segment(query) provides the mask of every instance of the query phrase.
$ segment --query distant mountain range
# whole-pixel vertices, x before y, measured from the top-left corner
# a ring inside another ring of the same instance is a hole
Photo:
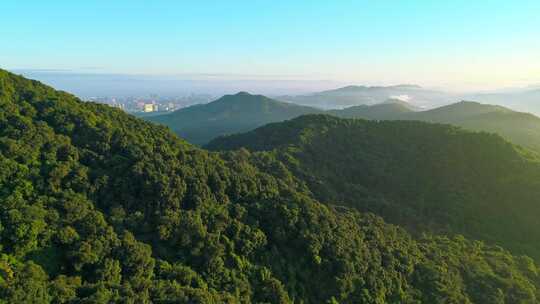
[[[191,106],[168,114],[144,118],[150,121],[155,122],[169,126],[175,132],[192,143],[201,145],[220,135],[230,134],[248,131],[271,122],[288,120],[304,114],[321,113],[322,110],[310,107],[277,101],[261,95],[252,95],[245,92],[241,92],[234,95],[226,95],[215,101],[205,104]]]
[[[344,118],[357,118],[381,120],[382,119],[386,120],[393,119],[399,119],[406,114],[413,113],[419,109],[406,102],[396,99],[389,99],[388,101],[373,105],[364,105],[354,106],[338,110],[329,110],[325,113]]]
[[[285,96],[277,97],[277,99],[289,102],[328,109],[341,108],[360,105],[371,105],[383,102],[389,99],[398,99],[409,102],[415,106],[426,108],[450,103],[457,98],[453,95],[445,92],[423,88],[417,85],[397,85],[393,86],[348,86],[332,90],[319,92],[307,95],[293,96]]]
[[[480,102],[499,105],[511,108],[519,111],[530,112],[540,116],[540,87],[536,86],[531,86],[523,88],[485,93],[451,93],[439,90],[429,89],[416,85],[374,86],[357,86],[353,85],[331,90],[296,96],[282,96],[276,97],[276,99],[294,103],[327,109],[336,109],[361,105],[372,105],[384,102],[389,99],[398,99],[422,109],[430,109],[449,104],[458,100],[472,100]]]
[[[485,103],[497,104],[506,106],[519,111],[530,112],[540,116],[540,88],[530,87],[524,89],[507,92],[488,93],[480,94],[475,94],[464,97],[469,100],[474,100]]]
[[[317,108],[282,102],[260,95],[254,95],[244,92],[232,95],[226,95],[219,99],[210,103],[192,106],[165,115],[142,117],[147,120],[169,126],[175,132],[192,143],[202,146],[218,136],[246,132],[269,123],[283,121],[307,114],[319,114],[324,113],[344,118],[358,118],[374,120],[415,120],[456,125],[472,130],[497,133],[515,143],[540,152],[540,118],[528,113],[517,112],[504,107],[465,101],[425,111],[419,111],[419,108],[398,99],[389,99],[375,105],[359,105],[337,110],[324,111]]]
[[[483,104],[476,102],[463,101],[460,102],[426,111],[414,111],[402,102],[394,103],[386,103],[370,106],[357,106],[335,111],[329,111],[329,114],[345,118],[357,118],[383,120],[413,120],[456,125],[470,130],[481,131],[496,133],[515,143],[532,149],[536,151],[540,151],[540,118],[530,113],[517,112],[501,106]]]

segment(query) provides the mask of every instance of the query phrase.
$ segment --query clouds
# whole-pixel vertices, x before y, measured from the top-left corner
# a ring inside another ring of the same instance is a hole
[[[390,99],[394,99],[406,102],[410,101],[412,99],[409,95],[403,94],[401,95],[397,95],[389,96]]]

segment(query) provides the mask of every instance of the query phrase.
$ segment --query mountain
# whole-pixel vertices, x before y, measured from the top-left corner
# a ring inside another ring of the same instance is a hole
[[[240,151],[214,154],[190,145],[164,127],[151,124],[105,105],[83,102],[72,95],[0,70],[0,303],[535,303],[540,297],[539,268],[530,258],[513,255],[506,250],[463,238],[431,235],[415,238],[396,226],[385,223],[381,218],[342,207],[321,204],[298,178],[273,153]]]
[[[378,120],[416,120],[437,123],[451,124],[465,128],[470,130],[481,131],[499,134],[512,142],[534,150],[540,153],[540,118],[529,113],[517,112],[501,106],[482,104],[477,102],[463,101],[460,102],[426,111],[416,111],[402,102],[396,103],[352,107],[339,110],[328,111],[327,113],[336,116],[344,118],[358,118]]]
[[[220,135],[229,134],[248,131],[255,128],[271,122],[277,122],[293,118],[305,114],[322,112],[314,108],[286,103],[277,101],[261,95],[252,95],[245,92],[241,92],[234,95],[226,95],[215,101],[206,104],[196,105],[181,109],[172,113],[153,117],[147,117],[148,121],[156,122],[168,126],[178,134],[190,142],[196,144],[201,145]]]
[[[540,211],[540,164],[538,154],[516,146],[493,134],[470,132],[450,125],[432,124],[416,121],[375,121],[343,119],[322,115],[308,115],[282,123],[270,124],[247,133],[219,138],[209,143],[208,148],[215,150],[231,150],[246,148],[251,151],[271,151],[275,158],[282,160],[298,178],[305,182],[318,200],[356,208],[361,211],[375,213],[392,223],[405,227],[412,233],[419,234],[426,232],[449,234],[460,234],[510,248],[516,252],[540,258],[540,222],[536,216]]]
[[[442,123],[459,123],[466,120],[471,120],[484,115],[489,114],[498,113],[502,114],[517,113],[505,107],[495,105],[483,104],[477,102],[465,101],[460,102],[425,111],[421,111],[416,113],[411,114],[411,119],[422,120],[427,120]]]
[[[156,122],[167,126],[193,144],[202,145],[219,136],[250,131],[265,124],[287,120],[306,114],[319,114],[324,113],[343,118],[359,118],[377,120],[418,120],[439,123],[451,124],[473,130],[480,131],[493,132],[503,136],[513,142],[540,152],[540,118],[528,113],[516,112],[504,107],[465,101],[424,111],[408,102],[397,99],[388,99],[378,104],[353,106],[347,108],[323,111],[315,108],[280,102],[261,95],[253,95],[243,92],[233,95],[226,95],[211,103],[192,106],[167,114],[154,116],[150,115],[141,117],[149,121]],[[375,91],[383,87],[352,87],[343,88],[336,91],[353,92],[371,89]],[[391,88],[414,90],[421,90],[416,86],[403,85]]]
[[[464,99],[480,101],[479,102],[495,104],[506,106],[519,111],[534,113],[536,115],[540,115],[540,88],[533,86],[530,87],[506,92],[498,92],[467,95]]]
[[[398,119],[404,116],[404,114],[410,114],[418,109],[405,102],[395,99],[390,99],[385,102],[373,105],[363,105],[350,107],[339,110],[328,110],[326,114],[332,115],[344,118],[358,118],[378,120],[383,119]]]
[[[455,97],[448,93],[436,90],[426,89],[416,85],[397,85],[395,86],[349,86],[332,90],[324,91],[306,95],[277,97],[280,100],[304,105],[330,109],[341,108],[362,105],[371,105],[381,103],[390,98],[406,100],[415,106],[425,108],[450,103]]]
[[[497,133],[515,143],[534,150],[540,152],[540,118],[532,114],[528,113],[516,112],[500,106],[485,105],[474,102],[462,102],[430,111],[414,113],[412,119],[452,124],[472,130],[483,131]]]

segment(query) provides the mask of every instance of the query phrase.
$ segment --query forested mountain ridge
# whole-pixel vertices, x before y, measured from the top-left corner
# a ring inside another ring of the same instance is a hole
[[[534,113],[536,115],[540,115],[540,89],[538,85],[534,86],[525,87],[525,88],[503,92],[473,94],[466,97],[463,99],[479,101],[485,103],[498,104],[506,106],[519,111]]]
[[[159,123],[168,126],[181,136],[187,139],[189,142],[200,145],[205,144],[217,136],[248,131],[268,123],[286,120],[305,114],[318,113],[323,111],[314,108],[277,101],[261,95],[254,95],[244,92],[240,92],[233,95],[226,95],[211,103],[191,106],[171,113],[147,118],[150,121]]]
[[[213,150],[230,150],[246,148],[252,151],[268,151],[284,162],[299,179],[305,181],[318,200],[357,208],[358,210],[374,212],[390,222],[408,228],[410,232],[421,233],[426,231],[448,234],[457,233],[510,248],[519,253],[524,253],[540,259],[540,249],[537,245],[540,240],[540,221],[536,215],[540,213],[540,162],[537,154],[514,145],[493,134],[472,132],[447,125],[410,121],[372,121],[352,119],[341,119],[323,115],[307,115],[287,122],[271,124],[247,133],[219,138],[211,142],[207,147]]]
[[[324,114],[327,114],[343,118],[359,118],[377,120],[386,119],[384,120],[393,119],[398,119],[406,115],[414,112],[415,108],[403,101],[392,99],[390,99],[382,103],[371,105],[362,105],[336,110],[329,110]]]
[[[534,150],[540,153],[540,118],[529,113],[517,112],[501,106],[492,105],[469,101],[462,101],[456,103],[429,110],[421,111],[414,111],[406,106],[395,103],[391,105],[387,104],[381,104],[369,106],[360,106],[347,108],[340,110],[328,111],[327,113],[338,117],[347,118],[358,118],[378,120],[414,120],[438,123],[444,123],[462,127],[470,130],[491,132],[499,134],[512,142]]]
[[[265,124],[292,119],[305,114],[328,114],[343,118],[360,118],[374,120],[415,120],[456,125],[472,130],[492,132],[501,135],[512,142],[534,150],[540,152],[540,118],[528,113],[516,112],[504,107],[467,101],[460,102],[429,110],[422,111],[408,103],[397,99],[389,99],[383,102],[371,105],[362,105],[341,109],[323,111],[319,109],[281,102],[259,95],[253,95],[243,92],[232,95],[226,95],[215,101],[207,104],[191,106],[168,114],[145,117],[146,120],[159,123],[167,126],[191,143],[202,145],[219,136],[250,131]],[[352,91],[368,89],[365,87],[353,87],[343,89]],[[406,89],[418,89],[413,86],[402,86]]]
[[[402,118],[441,123],[447,123],[463,127],[470,130],[484,131],[496,133],[515,143],[534,150],[540,153],[540,118],[530,113],[517,112],[507,108],[499,106],[483,104],[476,102],[464,101],[450,105],[427,111],[413,113],[408,117]]]
[[[415,114],[418,117],[425,120],[432,120],[435,122],[441,122],[446,123],[457,122],[461,120],[473,118],[480,115],[497,112],[500,113],[510,113],[514,111],[501,106],[484,104],[472,101],[461,101],[459,102],[448,105],[425,111],[421,111]]]
[[[530,258],[512,255],[503,249],[464,239],[432,236],[415,239],[398,227],[384,223],[379,217],[347,209],[326,206],[314,200],[305,185],[270,153],[251,153],[245,150],[217,154],[198,149],[178,138],[164,127],[156,126],[104,105],[82,102],[71,95],[0,70],[0,303],[349,303],[536,303],[540,297],[540,278],[537,265]]]

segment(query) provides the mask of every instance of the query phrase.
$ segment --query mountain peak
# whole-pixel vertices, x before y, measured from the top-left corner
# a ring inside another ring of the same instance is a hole
[[[408,89],[422,89],[422,87],[418,85],[414,84],[400,84],[398,85],[390,86],[391,88]]]
[[[148,118],[148,120],[164,124],[169,126],[180,135],[192,143],[201,145],[206,143],[215,137],[227,134],[249,131],[250,130],[268,123],[287,120],[304,114],[321,112],[314,108],[282,102],[267,97],[263,95],[253,95],[247,92],[243,91],[232,95],[226,95],[216,100],[206,104],[193,106],[181,109],[169,114]]]
[[[239,93],[233,94],[225,95],[218,99],[210,103],[210,104],[217,103],[224,103],[222,102],[231,103],[253,103],[274,102],[278,102],[274,100],[263,95],[260,95],[252,94],[248,92],[244,91],[240,91]]]
[[[502,106],[489,104],[486,104],[474,101],[462,100],[461,101],[452,105],[446,106],[449,107],[455,107],[468,108],[481,109],[485,111],[498,111],[509,112],[513,110],[511,110]]]
[[[248,92],[244,91],[241,91],[233,95],[236,96],[255,96],[253,95]]]

